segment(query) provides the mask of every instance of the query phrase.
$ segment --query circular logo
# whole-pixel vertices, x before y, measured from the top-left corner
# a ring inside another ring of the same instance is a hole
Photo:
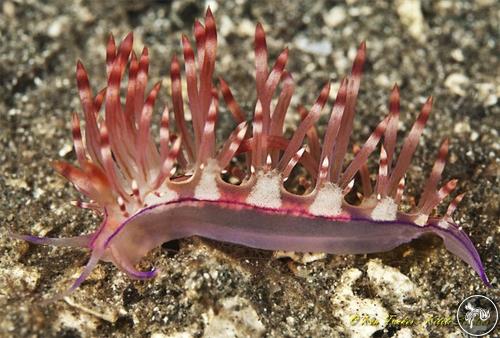
[[[473,295],[462,301],[457,310],[457,320],[460,327],[465,333],[476,337],[483,336],[493,331],[498,321],[499,317],[498,310],[494,302],[490,299],[482,295]]]

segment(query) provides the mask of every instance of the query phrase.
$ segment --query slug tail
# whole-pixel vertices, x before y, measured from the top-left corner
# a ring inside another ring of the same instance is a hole
[[[485,285],[491,288],[491,284],[486,274],[484,266],[478,253],[471,240],[463,230],[455,224],[442,219],[434,219],[429,223],[431,232],[436,234],[443,239],[444,244],[448,251],[459,257],[471,267],[479,276]]]

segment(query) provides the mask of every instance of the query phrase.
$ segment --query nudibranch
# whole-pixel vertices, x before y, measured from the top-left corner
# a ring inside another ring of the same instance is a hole
[[[191,236],[198,236],[262,249],[339,254],[357,254],[387,251],[427,233],[433,233],[442,238],[447,249],[470,265],[487,286],[489,282],[479,255],[469,237],[452,219],[452,213],[464,195],[459,195],[452,200],[444,216],[435,216],[434,210],[456,187],[458,181],[452,180],[439,187],[448,149],[448,140],[443,141],[418,203],[410,213],[399,210],[404,189],[404,178],[432,107],[432,97],[427,100],[396,156],[397,133],[400,110],[400,97],[397,85],[391,91],[387,116],[381,120],[364,144],[355,151],[352,161],[345,165],[366,52],[366,43],[360,43],[350,74],[341,81],[322,143],[315,126],[329,97],[330,83],[325,85],[309,111],[303,111],[301,121],[290,139],[284,136],[284,122],[294,90],[294,80],[287,70],[288,48],[280,53],[272,68],[268,68],[268,53],[263,26],[257,23],[255,34],[256,102],[251,123],[245,120],[246,114],[235,99],[227,83],[221,78],[214,84],[217,38],[215,20],[209,8],[203,24],[198,21],[194,23],[195,50],[187,36],[182,38],[186,87],[182,87],[181,64],[175,55],[172,59],[170,69],[172,109],[165,107],[162,112],[158,147],[150,131],[154,105],[160,90],[160,83],[155,84],[147,95],[149,56],[146,47],[138,57],[133,51],[133,36],[130,32],[117,47],[112,35],[107,45],[106,56],[107,86],[94,96],[84,65],[78,61],[76,69],[77,84],[85,122],[83,131],[78,113],[72,115],[72,131],[78,167],[64,162],[54,162],[54,169],[70,181],[87,199],[74,204],[102,215],[102,223],[92,234],[69,238],[51,238],[12,234],[16,238],[39,244],[90,248],[91,256],[81,275],[61,297],[75,290],[88,276],[99,261],[109,261],[133,279],[153,278],[158,270],[140,272],[135,266],[150,250],[164,242]],[[219,93],[237,126],[220,147],[216,147],[215,127],[219,110]],[[291,193],[283,186],[298,163],[312,176],[312,185],[301,195]],[[373,186],[366,162],[375,150],[380,151],[378,175]],[[246,170],[239,170],[241,180],[236,185],[222,179],[223,172],[238,172],[232,164],[237,156]],[[352,205],[344,197],[352,189],[355,176],[360,178],[360,204]],[[127,75],[126,95],[122,104],[120,89],[126,71]],[[186,116],[183,88],[187,91],[187,102],[192,124]],[[175,134],[169,128],[171,109],[175,118]]]

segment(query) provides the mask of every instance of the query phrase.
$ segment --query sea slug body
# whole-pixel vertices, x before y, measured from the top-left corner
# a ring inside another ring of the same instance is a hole
[[[217,45],[217,37],[214,17],[208,8],[204,24],[198,21],[194,23],[195,51],[186,35],[182,39],[188,107],[192,117],[192,126],[186,120],[180,62],[173,56],[170,69],[172,108],[165,107],[161,116],[159,146],[155,145],[150,129],[154,105],[160,90],[160,82],[146,95],[149,63],[148,51],[145,47],[138,57],[132,50],[133,36],[129,33],[118,47],[112,37],[108,40],[106,61],[107,87],[94,95],[84,65],[78,61],[76,73],[85,126],[82,131],[79,114],[72,114],[72,130],[78,167],[64,162],[55,162],[53,167],[85,196],[86,201],[76,202],[77,206],[90,209],[103,217],[102,223],[93,234],[70,238],[50,238],[12,234],[16,238],[39,244],[81,247],[91,250],[91,256],[81,275],[67,291],[57,296],[62,298],[77,288],[88,276],[99,261],[109,261],[132,278],[143,279],[154,277],[158,270],[138,271],[135,266],[150,250],[166,241],[193,236],[199,236],[263,249],[340,254],[370,253],[390,250],[426,233],[434,233],[442,238],[447,249],[469,264],[478,274],[485,284],[489,283],[478,252],[465,232],[452,221],[452,214],[463,195],[454,198],[443,217],[434,216],[433,211],[457,187],[456,179],[439,186],[448,150],[448,140],[443,142],[418,204],[410,213],[398,210],[404,190],[404,178],[432,107],[432,97],[427,100],[397,155],[395,150],[400,109],[399,88],[395,85],[390,95],[388,115],[382,119],[362,146],[355,151],[352,161],[345,165],[366,52],[365,42],[360,44],[350,74],[342,79],[321,145],[315,125],[328,101],[330,84],[325,84],[312,108],[303,114],[301,122],[290,138],[283,136],[284,122],[294,90],[293,78],[287,70],[288,50],[281,52],[272,68],[268,69],[268,55],[264,30],[259,23],[255,28],[255,55],[257,100],[251,123],[245,120],[246,115],[235,99],[227,83],[220,77],[217,86],[213,82]],[[219,107],[219,93],[237,125],[221,147],[216,147],[215,129]],[[313,179],[313,185],[301,196],[285,190],[284,184],[297,164],[301,165]],[[246,166],[239,185],[228,183],[221,178],[237,155]],[[369,156],[378,149],[380,153],[378,174],[373,186],[366,165]],[[361,182],[360,204],[350,205],[344,198],[353,187],[354,179],[359,177]],[[123,78],[128,78],[125,100],[119,98]],[[170,129],[171,110],[175,119],[175,133]]]

